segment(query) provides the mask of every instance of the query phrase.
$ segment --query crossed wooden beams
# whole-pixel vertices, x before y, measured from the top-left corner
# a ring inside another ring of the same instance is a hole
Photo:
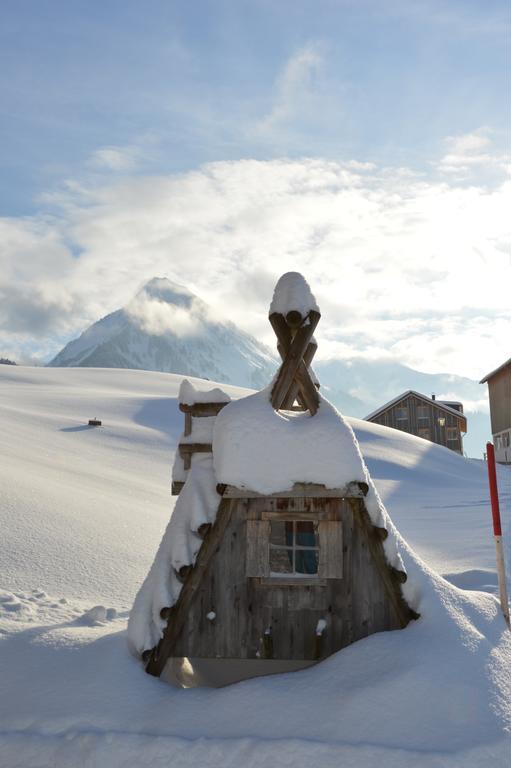
[[[308,409],[311,415],[315,414],[319,406],[319,398],[317,389],[310,376],[309,368],[318,346],[312,337],[321,316],[319,312],[311,310],[304,316],[296,310],[292,310],[285,315],[275,312],[270,314],[269,319],[278,340],[278,350],[283,362],[276,377],[271,394],[271,402],[274,409],[291,410],[296,399],[303,410]]]

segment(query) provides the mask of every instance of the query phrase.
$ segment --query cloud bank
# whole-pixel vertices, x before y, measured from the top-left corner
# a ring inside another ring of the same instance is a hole
[[[440,171],[427,177],[405,168],[379,168],[370,163],[342,162],[320,159],[216,162],[180,175],[130,177],[126,175],[112,183],[73,181],[47,198],[44,211],[38,217],[0,220],[0,354],[47,357],[91,322],[130,301],[143,281],[162,274],[191,289],[217,311],[272,345],[273,336],[265,317],[275,281],[286,270],[302,270],[313,288],[324,314],[318,330],[320,356],[392,357],[428,372],[444,371],[478,377],[509,356],[511,260],[511,180],[506,159],[493,154],[487,133],[448,142],[448,154],[457,157],[489,156],[501,175],[490,184],[471,179],[469,184]],[[185,318],[169,317],[157,306],[144,306],[141,315],[157,333],[182,320],[182,333],[187,332]]]

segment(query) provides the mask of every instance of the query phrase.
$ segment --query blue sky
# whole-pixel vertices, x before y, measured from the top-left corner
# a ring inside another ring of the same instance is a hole
[[[0,38],[0,353],[24,360],[45,360],[97,318],[127,303],[143,282],[161,274],[184,284],[251,333],[273,341],[265,316],[273,284],[284,270],[304,271],[324,310],[322,355],[388,357],[431,372],[449,372],[479,377],[509,357],[511,260],[511,88],[511,6],[503,2],[382,2],[227,0],[183,2],[21,0],[1,5]]]
[[[308,155],[425,167],[430,159],[442,151],[441,142],[448,135],[469,133],[483,126],[491,126],[496,144],[508,144],[510,119],[509,76],[511,69],[511,9],[508,3],[432,2],[253,1],[139,2],[77,2],[73,0],[20,0],[2,6],[0,87],[2,92],[0,209],[3,214],[18,215],[37,210],[38,196],[64,177],[90,170],[90,157],[102,146],[136,146],[139,160],[138,171],[174,172],[191,169],[207,161]],[[302,52],[309,52],[296,71],[286,80],[286,66]]]

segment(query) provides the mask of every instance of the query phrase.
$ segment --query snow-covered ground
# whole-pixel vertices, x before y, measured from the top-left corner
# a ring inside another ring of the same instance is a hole
[[[182,377],[169,374],[99,369],[37,369],[0,366],[1,465],[0,478],[0,760],[1,768],[56,766],[248,766],[411,766],[508,766],[511,760],[511,632],[506,629],[495,602],[494,548],[491,531],[485,466],[418,439],[357,420],[351,420],[372,476],[396,525],[416,554],[451,581],[444,581],[403,544],[404,563],[419,592],[422,618],[404,631],[373,635],[313,668],[292,675],[255,679],[221,690],[177,690],[149,676],[127,651],[125,627],[132,600],[151,564],[174,502],[170,494],[170,474],[174,450],[183,424],[175,400]],[[498,468],[505,528],[511,519],[511,470]],[[86,422],[96,416],[104,426],[90,429]],[[226,388],[234,398],[244,391]]]

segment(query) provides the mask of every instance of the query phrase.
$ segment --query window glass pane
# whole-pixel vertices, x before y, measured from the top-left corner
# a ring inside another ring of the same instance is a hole
[[[407,420],[408,418],[408,408],[406,407],[398,407],[400,408],[396,408],[396,419],[399,420]]]
[[[287,524],[283,521],[276,521],[272,520],[270,527],[270,544],[282,546],[286,547],[286,525],[290,524]],[[291,540],[288,545],[292,545],[292,538]],[[291,529],[291,536],[292,534],[292,527]]]
[[[296,529],[296,538],[295,545],[301,547],[318,547],[319,545],[317,527],[317,523],[310,521],[299,521],[295,523]]]
[[[292,558],[293,560],[293,553],[292,549],[270,548],[270,573],[293,573]]]
[[[299,549],[295,551],[295,573],[312,574],[316,574],[318,571],[318,550],[310,549],[305,549],[301,550]]]

